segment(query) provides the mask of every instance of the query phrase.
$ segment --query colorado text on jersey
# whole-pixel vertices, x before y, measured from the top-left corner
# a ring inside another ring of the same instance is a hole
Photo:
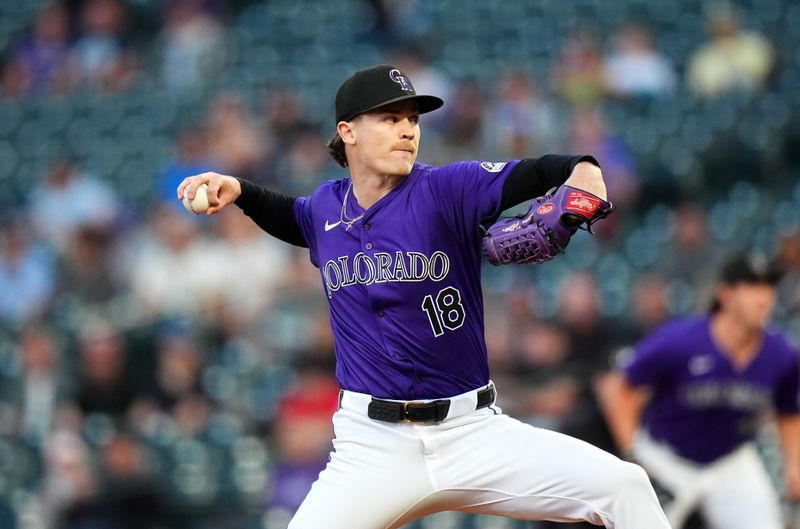
[[[417,282],[429,279],[436,282],[443,280],[447,275],[450,269],[450,262],[447,254],[439,250],[429,256],[421,252],[407,251],[398,251],[393,254],[385,252],[375,252],[372,256],[359,252],[351,260],[349,256],[341,256],[334,260],[327,261],[323,268],[323,274],[329,295],[341,288],[356,284],[369,285],[374,283],[397,282]]]

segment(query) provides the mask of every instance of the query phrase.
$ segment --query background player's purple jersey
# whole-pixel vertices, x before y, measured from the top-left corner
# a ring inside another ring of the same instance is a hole
[[[692,317],[676,320],[663,326],[637,346],[634,356],[622,365],[629,381],[633,386],[648,385],[653,393],[643,418],[643,425],[654,439],[669,444],[679,456],[701,463],[708,463],[730,452],[744,442],[753,439],[759,413],[771,405],[781,414],[798,413],[798,354],[785,337],[773,330],[766,331],[760,350],[748,365],[737,369],[712,340],[709,317]]]
[[[480,285],[481,253],[479,223],[494,221],[499,214],[503,182],[517,161],[502,163],[460,162],[437,168],[417,163],[405,180],[365,211],[350,193],[346,211],[349,218],[365,215],[349,229],[341,220],[342,202],[352,181],[348,178],[323,183],[311,196],[295,201],[295,214],[309,247],[311,262],[319,268],[329,304],[337,361],[337,378],[342,388],[385,398],[418,399],[444,397],[459,394],[487,384],[489,377],[484,331],[482,291]]]

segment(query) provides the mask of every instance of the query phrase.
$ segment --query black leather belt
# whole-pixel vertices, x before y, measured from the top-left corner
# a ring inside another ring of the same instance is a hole
[[[425,402],[419,402],[415,401],[403,402],[384,400],[373,397],[368,407],[368,418],[393,423],[402,421],[417,422],[441,422],[446,418],[451,404],[450,399],[443,399]],[[476,410],[489,406],[495,401],[496,392],[493,383],[490,386],[478,392]]]

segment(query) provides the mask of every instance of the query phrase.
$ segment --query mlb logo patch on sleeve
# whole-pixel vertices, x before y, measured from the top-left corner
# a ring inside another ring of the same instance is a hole
[[[481,167],[488,172],[493,173],[497,173],[501,171],[508,164],[505,162],[481,162]]]

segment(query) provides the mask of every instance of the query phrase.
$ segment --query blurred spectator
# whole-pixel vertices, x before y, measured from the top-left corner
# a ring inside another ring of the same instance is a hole
[[[315,359],[324,359],[329,362],[333,359],[332,339],[328,331],[322,328],[326,325],[330,328],[327,298],[318,291],[319,271],[308,260],[308,256],[297,250],[292,250],[290,256],[290,264],[287,268],[285,279],[278,289],[274,308],[269,314],[267,321],[267,339],[270,345],[276,349],[277,353],[282,354],[284,362],[292,361],[298,354],[311,352]],[[324,347],[315,347],[324,344]]]
[[[123,434],[118,434],[102,448],[97,490],[94,494],[72,504],[65,514],[64,529],[162,529],[167,521],[165,503],[158,482],[148,474],[142,446],[130,436]]]
[[[309,127],[303,131],[299,132],[284,154],[276,159],[274,169],[281,191],[296,195],[304,195],[310,193],[323,180],[337,177],[338,168],[333,166],[327,152],[319,147],[326,143],[326,139],[317,129]]]
[[[610,321],[601,312],[602,296],[595,276],[590,272],[573,272],[564,276],[560,283],[558,306],[558,322],[568,338],[568,355],[565,364],[574,374],[574,381],[577,385],[578,401],[574,410],[565,422],[563,432],[607,450],[613,450],[613,443],[596,399],[593,387],[596,379],[608,369],[611,355],[621,338]]]
[[[331,330],[328,315],[321,311],[309,317],[309,328],[310,340],[307,349],[303,353],[303,361],[311,365],[318,371],[322,373],[332,374],[335,370],[335,353],[333,331]]]
[[[563,431],[571,414],[575,412],[580,400],[580,383],[573,372],[568,368],[569,339],[565,332],[556,324],[532,321],[515,330],[519,339],[514,370],[514,374],[519,386],[515,400],[521,418],[532,425],[559,431]]]
[[[313,364],[300,365],[296,378],[280,400],[275,424],[274,435],[278,457],[268,495],[267,504],[271,510],[281,510],[294,514],[328,460],[333,434],[330,420],[338,405],[338,387],[331,373],[325,369],[320,369]]]
[[[514,405],[522,400],[515,398],[515,389],[519,385],[523,391],[526,385],[522,380],[518,385],[517,375],[524,372],[527,358],[526,350],[531,343],[529,339],[532,333],[526,332],[540,319],[536,312],[537,291],[527,280],[514,281],[514,286],[495,294],[485,290],[484,299],[486,316],[485,320],[487,348],[490,352],[488,358],[493,379],[498,386],[504,386],[502,407],[517,416]],[[524,411],[520,410],[518,415],[525,415]]]
[[[43,454],[45,471],[43,477],[40,495],[41,521],[44,527],[64,527],[65,514],[71,507],[92,497],[98,491],[98,484],[92,470],[92,460],[89,448],[77,433],[64,429],[56,432],[48,438]]]
[[[519,373],[533,372],[540,374],[544,371],[554,367],[558,370],[562,369],[569,359],[570,347],[570,342],[569,338],[561,327],[552,323],[532,320],[518,329],[519,339],[515,370]]]
[[[640,183],[638,179],[636,163],[632,153],[625,143],[609,131],[606,118],[600,107],[576,107],[572,114],[569,137],[566,152],[591,153],[601,165],[609,199],[618,207],[618,211],[604,222],[599,224],[598,233],[607,236],[615,236],[620,228],[620,223],[626,209],[634,204],[638,196]]]
[[[605,58],[604,67],[605,82],[612,95],[622,98],[648,98],[668,95],[673,93],[676,81],[674,71],[668,59],[654,48],[650,32],[643,26],[636,24],[628,24],[619,28],[615,33],[613,38],[614,50]]]
[[[615,344],[616,336],[613,327],[601,311],[602,297],[596,278],[591,272],[571,272],[563,277],[560,282],[558,305],[558,321],[568,336],[568,361],[576,363],[587,377],[608,367],[609,354]]]
[[[217,299],[224,282],[219,280],[219,274],[226,270],[217,268],[213,259],[209,242],[198,234],[198,220],[175,204],[162,203],[153,205],[148,225],[137,237],[137,242],[132,246],[123,247],[119,258],[135,309],[142,311],[149,317],[189,315],[196,317],[202,317],[211,304]]]
[[[174,417],[177,428],[177,432],[180,437],[189,438],[201,438],[206,432],[210,415],[212,410],[210,402],[203,396],[196,393],[184,395],[174,406],[170,413]]]
[[[19,338],[18,352],[21,369],[13,378],[0,379],[0,399],[4,404],[12,406],[18,421],[14,428],[14,434],[36,446],[43,443],[52,432],[55,424],[57,408],[70,392],[67,380],[67,369],[61,360],[63,347],[50,327],[38,323],[29,325],[23,329]]]
[[[19,99],[27,95],[31,89],[31,80],[20,57],[12,57],[5,61],[0,72],[0,98],[5,99]]]
[[[111,248],[114,238],[106,227],[89,225],[80,227],[68,241],[68,245],[59,262],[57,271],[58,285],[57,297],[61,303],[66,303],[68,307],[81,306],[90,306],[110,301],[118,292],[111,267]]]
[[[778,298],[781,305],[792,314],[800,315],[800,225],[794,231],[790,231],[782,235],[778,241],[778,261],[783,271],[783,276],[778,286]]]
[[[32,194],[30,207],[32,219],[36,227],[56,250],[63,251],[74,234],[80,227],[91,226],[111,228],[118,213],[118,203],[113,190],[107,184],[84,172],[73,162],[64,158],[56,160],[50,164],[41,182],[37,185]]]
[[[216,269],[229,269],[230,275],[225,283],[225,288],[219,291],[218,303],[221,310],[216,324],[228,326],[231,336],[264,319],[275,301],[279,286],[287,282],[287,270],[290,265],[290,250],[286,245],[267,235],[250,219],[239,212],[223,211],[219,216],[219,237],[212,241],[209,256],[211,260],[216,259]]]
[[[398,42],[416,42],[415,47],[426,47],[424,43],[435,40],[434,32],[437,28],[434,12],[430,3],[423,0],[367,0],[373,8],[377,19],[374,32],[380,34],[376,36],[380,42],[385,43],[389,47],[396,47]],[[422,92],[417,88],[418,93],[432,93],[439,94],[436,92]]]
[[[493,374],[492,378],[498,386],[502,386],[512,392],[513,378],[512,367],[515,360],[512,355],[511,346],[510,325],[497,310],[487,309],[487,314],[493,315],[485,321],[485,332],[487,343],[487,349],[492,352],[489,355],[490,368]],[[507,408],[502,402],[500,407]],[[520,416],[516,412],[514,416]]]
[[[82,7],[80,15],[80,36],[71,49],[71,68],[77,85],[81,87],[89,87],[100,92],[118,92],[130,86],[135,78],[139,61],[138,56],[128,41],[128,16],[127,7],[122,0],[87,0]]]
[[[564,131],[552,105],[542,98],[532,79],[519,70],[503,75],[497,84],[496,96],[492,98],[493,102],[488,111],[487,127],[489,131],[487,137],[488,143],[492,144],[493,156],[498,159],[519,159],[542,155],[553,151]]]
[[[261,130],[256,127],[245,104],[240,95],[233,92],[224,92],[213,99],[209,106],[208,115],[209,147],[211,158],[220,164],[223,171],[227,174],[245,178],[250,178],[255,175],[264,163],[267,154],[264,137]]]
[[[420,160],[433,165],[443,165],[459,159],[467,160],[480,159],[484,151],[485,129],[485,112],[486,98],[478,85],[474,82],[464,82],[457,86],[450,102],[444,107],[446,111],[442,117],[442,129],[441,134],[433,138],[420,156]]]
[[[311,125],[303,116],[301,110],[302,103],[299,98],[297,91],[289,88],[270,89],[265,93],[261,108],[262,118],[267,128],[274,137],[271,142],[274,151],[282,151],[284,147],[292,143],[296,137],[307,130]]]
[[[114,419],[122,420],[137,396],[126,374],[126,364],[128,360],[124,342],[119,330],[106,321],[98,320],[85,323],[78,336],[79,378],[76,390],[76,401],[81,411],[86,415],[95,413],[104,414]]]
[[[712,5],[707,14],[707,29],[710,39],[693,53],[689,59],[687,74],[688,84],[693,91],[705,97],[715,97],[734,90],[752,91],[763,86],[774,65],[774,52],[772,46],[766,38],[756,33],[744,30],[740,26],[739,15],[732,5],[725,3]]]
[[[657,273],[648,273],[637,278],[631,291],[629,326],[626,342],[632,343],[638,341],[651,331],[671,317],[669,301],[668,283],[664,275]]]
[[[68,89],[69,23],[68,12],[57,2],[47,2],[36,14],[31,31],[15,49],[4,76],[4,88],[7,95],[23,95],[23,93],[63,93]]]
[[[55,269],[51,255],[43,246],[32,239],[31,230],[22,222],[18,220],[4,224],[0,230],[0,305],[0,325],[16,326],[23,324],[29,319],[45,315],[55,290]]]
[[[698,299],[702,297],[702,289],[713,285],[714,270],[720,259],[719,249],[708,243],[711,238],[705,208],[698,204],[690,202],[683,202],[674,208],[672,216],[672,236],[663,249],[657,265],[660,271],[667,277],[684,281],[693,289],[697,289]]]
[[[558,54],[554,59],[551,74],[551,81],[554,92],[566,101],[574,105],[594,104],[604,97],[606,92],[606,87],[603,69],[602,47],[595,32],[582,24],[566,37]]]
[[[176,201],[176,191],[179,185],[186,177],[209,171],[219,172],[218,164],[213,161],[209,152],[208,132],[204,127],[193,124],[185,125],[179,132],[176,141],[176,156],[163,171],[156,181],[156,199],[171,202]]]
[[[262,185],[272,185],[282,190],[282,175],[279,168],[287,163],[286,158],[290,150],[299,137],[311,129],[313,125],[304,118],[301,111],[302,105],[297,91],[284,87],[266,90],[260,108],[261,118],[267,147],[266,162],[252,179]]]
[[[157,370],[155,383],[152,389],[152,395],[159,406],[166,411],[171,411],[179,402],[196,394],[202,394],[200,379],[202,366],[204,362],[196,340],[186,331],[179,331],[171,330],[160,337],[157,346]]]
[[[214,81],[221,72],[225,62],[226,49],[225,42],[225,28],[204,6],[203,0],[172,0],[166,6],[166,16],[161,33],[161,76],[166,89],[173,92],[196,91]]]

